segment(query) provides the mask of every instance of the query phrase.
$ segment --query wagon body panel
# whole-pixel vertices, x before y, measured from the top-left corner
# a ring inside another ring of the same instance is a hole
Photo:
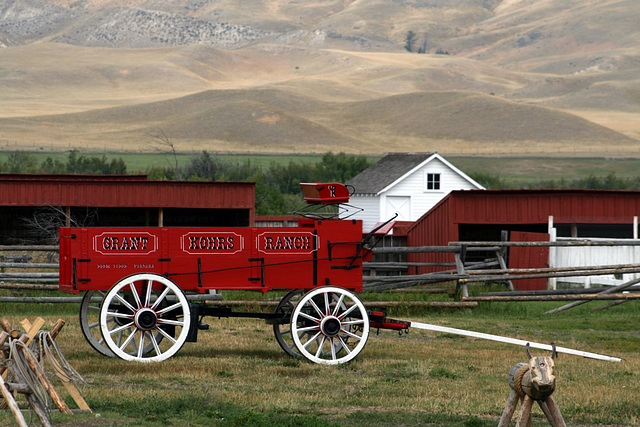
[[[184,290],[200,292],[216,289],[259,290],[265,292],[275,289],[309,289],[317,286],[334,285],[357,291],[362,291],[362,258],[368,256],[368,251],[361,249],[362,227],[361,221],[325,220],[301,220],[298,227],[259,228],[255,227],[124,227],[66,228],[60,229],[60,291],[71,293],[92,290],[106,290],[124,277],[139,273],[152,273],[168,277]]]

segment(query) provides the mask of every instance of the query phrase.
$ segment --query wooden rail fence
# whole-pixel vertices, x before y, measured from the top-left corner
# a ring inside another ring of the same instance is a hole
[[[604,290],[584,289],[577,293],[560,291],[553,294],[527,295],[514,291],[513,281],[534,278],[558,278],[580,276],[615,275],[640,273],[640,265],[632,264],[592,266],[579,266],[568,268],[507,268],[506,254],[509,247],[612,246],[640,246],[640,242],[623,240],[593,241],[578,241],[530,242],[517,242],[495,241],[453,242],[446,246],[396,247],[373,248],[374,254],[390,254],[439,253],[452,254],[451,262],[405,262],[401,261],[381,262],[365,262],[363,266],[363,282],[365,291],[386,291],[408,288],[420,285],[455,283],[457,290],[464,302],[491,301],[507,301],[574,300],[578,301],[599,300],[614,300],[629,301],[640,297],[627,292],[640,289],[626,282],[620,287],[608,288]],[[58,272],[17,272],[13,270],[58,270],[58,263],[29,263],[26,254],[14,256],[0,255],[0,289],[57,290]],[[504,283],[509,295],[486,295],[471,298],[468,294],[468,285],[487,282]],[[58,251],[58,246],[32,245],[17,246],[0,246],[0,252]],[[436,267],[439,271],[421,274],[406,274],[413,267]],[[493,254],[482,261],[467,261],[468,255],[475,253]],[[0,302],[15,302],[17,297],[0,297]],[[58,301],[71,302],[68,297]],[[52,302],[56,297],[48,297],[47,301]],[[383,271],[384,276],[378,274],[379,269]]]

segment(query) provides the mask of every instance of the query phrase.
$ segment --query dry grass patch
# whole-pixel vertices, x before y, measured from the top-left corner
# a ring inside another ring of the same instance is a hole
[[[513,365],[527,359],[523,348],[505,344],[414,329],[402,336],[390,331],[372,332],[366,347],[354,362],[338,366],[320,366],[290,358],[277,345],[270,326],[253,319],[206,319],[212,329],[199,332],[199,342],[186,344],[176,356],[159,364],[136,364],[101,356],[84,343],[72,305],[65,305],[61,313],[68,322],[58,340],[69,362],[92,384],[83,391],[90,405],[101,417],[82,415],[55,418],[62,423],[82,422],[89,425],[100,422],[133,425],[347,425],[351,426],[416,425],[496,425],[510,391],[506,376]],[[622,363],[603,362],[561,354],[556,364],[557,390],[554,395],[567,422],[576,425],[637,425],[640,359],[637,354],[640,337],[637,326],[638,307],[630,303],[593,314],[587,307],[551,318],[541,316],[548,304],[506,303],[483,305],[471,312],[397,312],[393,317],[467,329],[542,342],[556,341],[558,345],[623,357]],[[10,320],[16,324],[25,316],[45,315],[48,328],[60,317],[60,312],[47,312],[48,307],[22,307],[10,306]],[[544,425],[543,414],[536,408],[535,419]],[[0,414],[0,425],[6,425],[7,414]]]

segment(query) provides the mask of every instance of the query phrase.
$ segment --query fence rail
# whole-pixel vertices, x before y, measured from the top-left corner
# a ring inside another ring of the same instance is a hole
[[[454,282],[464,301],[471,301],[468,296],[467,285],[479,282],[496,282],[506,284],[510,291],[515,290],[511,281],[534,278],[563,278],[580,276],[617,275],[640,273],[640,264],[628,264],[593,266],[581,266],[557,268],[508,268],[505,258],[506,249],[510,247],[568,247],[591,246],[640,246],[640,241],[610,240],[591,241],[587,240],[538,242],[452,242],[447,246],[393,247],[373,248],[374,254],[450,253],[454,259],[450,262],[404,262],[400,261],[380,262],[365,262],[362,269],[370,273],[363,275],[364,291],[383,291],[413,287],[419,285],[439,284],[449,282]],[[46,263],[14,262],[0,262],[0,289],[55,290],[57,286],[49,283],[56,283],[59,277],[57,272],[6,272],[5,269],[20,270],[38,269],[43,270],[57,270],[58,264]],[[519,295],[520,300],[563,300],[593,300],[610,299],[629,300],[638,298],[627,293],[611,292],[612,287],[603,293],[594,293],[594,289],[586,289],[576,297],[557,295]],[[32,245],[10,246],[0,245],[0,251],[42,251],[57,252],[59,247],[50,245]],[[482,262],[465,262],[466,254],[475,252],[494,253]],[[409,268],[432,267],[440,268],[440,271],[420,274],[406,274]],[[512,300],[514,295],[493,295],[474,300]],[[402,274],[376,275],[377,270],[394,271],[402,271]],[[28,259],[23,255],[12,258]],[[4,260],[8,257],[0,255],[0,259]]]

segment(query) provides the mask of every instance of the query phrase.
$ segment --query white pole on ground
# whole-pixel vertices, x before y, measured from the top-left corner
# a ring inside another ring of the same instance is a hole
[[[523,346],[529,344],[531,348],[541,349],[551,351],[552,345],[538,343],[495,335],[441,326],[411,321],[410,327],[438,332],[455,334],[505,343]],[[561,347],[556,347],[556,352],[569,354],[600,360],[615,362],[620,362],[622,359],[615,357],[582,351]]]

